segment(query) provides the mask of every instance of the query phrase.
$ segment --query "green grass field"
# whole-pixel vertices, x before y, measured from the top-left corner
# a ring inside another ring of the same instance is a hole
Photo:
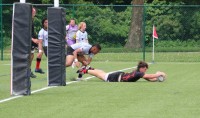
[[[199,53],[190,54],[188,53],[182,54],[172,53],[179,56],[173,56],[170,52],[170,58],[168,53],[158,53],[156,58],[158,61],[154,64],[150,64],[150,67],[147,73],[154,73],[158,70],[163,71],[167,73],[167,80],[163,82],[148,82],[142,79],[134,83],[112,83],[104,82],[94,77],[90,79],[78,82],[70,83],[72,81],[76,78],[76,70],[70,67],[66,69],[67,73],[66,81],[71,84],[66,85],[68,86],[54,87],[38,92],[34,91],[47,87],[47,80],[46,75],[37,74],[37,79],[31,79],[33,95],[20,97],[15,99],[0,103],[0,118],[62,118],[66,117],[71,118],[128,118],[132,117],[135,118],[198,118],[200,113],[200,93],[199,95],[200,87],[199,85],[200,81],[198,72],[200,65],[200,61],[198,61]],[[122,54],[129,58],[120,58],[121,54],[110,54],[98,54],[91,65],[96,68],[102,69],[108,72],[134,67],[137,63],[138,58],[129,54]],[[10,61],[6,60],[7,61],[0,61],[0,101],[9,98],[13,98],[10,95]],[[46,61],[44,57],[42,64],[42,68],[46,71]],[[88,75],[84,75],[84,78],[91,77]],[[35,63],[34,61],[33,64],[32,69],[34,69]],[[183,60],[181,61],[169,61],[171,60]],[[150,57],[146,60],[150,62]],[[163,62],[159,59],[162,58]],[[191,57],[187,55],[188,54],[192,56]]]

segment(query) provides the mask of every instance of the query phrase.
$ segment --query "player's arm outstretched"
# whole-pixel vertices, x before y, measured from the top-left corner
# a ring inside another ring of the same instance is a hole
[[[164,78],[166,78],[166,74],[163,72],[157,71],[159,72],[157,72],[154,74],[144,74],[143,78],[148,81],[154,82],[159,80],[157,79],[161,76]]]

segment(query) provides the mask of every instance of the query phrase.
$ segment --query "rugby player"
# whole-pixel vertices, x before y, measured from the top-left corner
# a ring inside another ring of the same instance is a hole
[[[167,75],[163,72],[161,72],[159,71],[154,74],[148,74],[144,73],[146,72],[148,68],[148,64],[146,62],[142,61],[140,61],[137,66],[137,69],[132,71],[133,72],[127,73],[123,72],[119,71],[120,72],[107,73],[101,70],[96,69],[89,67],[90,68],[86,67],[82,68],[76,72],[83,75],[84,74],[89,74],[95,76],[100,79],[104,81],[111,82],[135,82],[139,80],[141,78],[142,78],[148,81],[153,82],[159,81],[160,82],[165,80],[166,76]],[[162,76],[163,80],[160,80],[159,77]]]

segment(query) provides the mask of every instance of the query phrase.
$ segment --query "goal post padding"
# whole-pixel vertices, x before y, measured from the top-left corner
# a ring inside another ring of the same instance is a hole
[[[31,43],[31,37],[32,17],[32,5],[28,3],[14,3],[13,8],[12,28],[12,42],[11,61],[11,95],[29,95],[31,94],[31,90],[30,71],[30,63]]]
[[[66,24],[65,13],[65,9],[61,7],[49,7],[48,10],[48,86],[65,86],[66,84],[66,70],[65,63],[66,59],[65,50],[65,34],[66,29],[65,28]]]

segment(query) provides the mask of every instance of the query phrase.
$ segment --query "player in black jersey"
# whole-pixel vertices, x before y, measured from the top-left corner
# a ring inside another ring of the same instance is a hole
[[[104,81],[111,82],[135,82],[139,80],[141,78],[145,79],[145,80],[153,82],[159,81],[161,81],[157,79],[161,76],[165,79],[166,75],[164,72],[161,72],[159,71],[154,74],[145,74],[145,72],[146,72],[148,68],[148,64],[146,62],[142,61],[140,61],[137,66],[137,69],[132,71],[133,72],[127,73],[123,72],[119,71],[120,72],[107,73],[101,70],[95,69],[90,67],[90,68],[85,67],[80,69],[80,70],[77,71],[77,73],[82,74],[87,74],[85,73],[95,76]]]
[[[31,68],[32,63],[34,56],[35,48],[39,47],[38,46],[39,40],[38,40],[34,30],[34,21],[33,23],[34,19],[34,18],[36,14],[36,10],[33,6],[32,11],[32,37],[31,42],[32,40],[31,45],[31,51],[30,66],[30,70]],[[30,75],[31,78],[36,78],[36,74],[35,76],[33,72],[31,72]],[[45,73],[42,71],[42,70],[38,72],[40,73]],[[40,60],[42,59],[38,60],[36,61],[42,61]]]
[[[34,51],[37,46],[38,46],[38,39],[37,41],[36,36],[34,30],[34,25],[33,21],[36,14],[36,10],[33,6],[32,11],[32,33],[31,46],[31,52],[30,65],[30,71],[31,69],[31,67],[34,56]],[[34,73],[31,71],[30,76],[32,78],[36,78],[36,74],[35,76]]]

